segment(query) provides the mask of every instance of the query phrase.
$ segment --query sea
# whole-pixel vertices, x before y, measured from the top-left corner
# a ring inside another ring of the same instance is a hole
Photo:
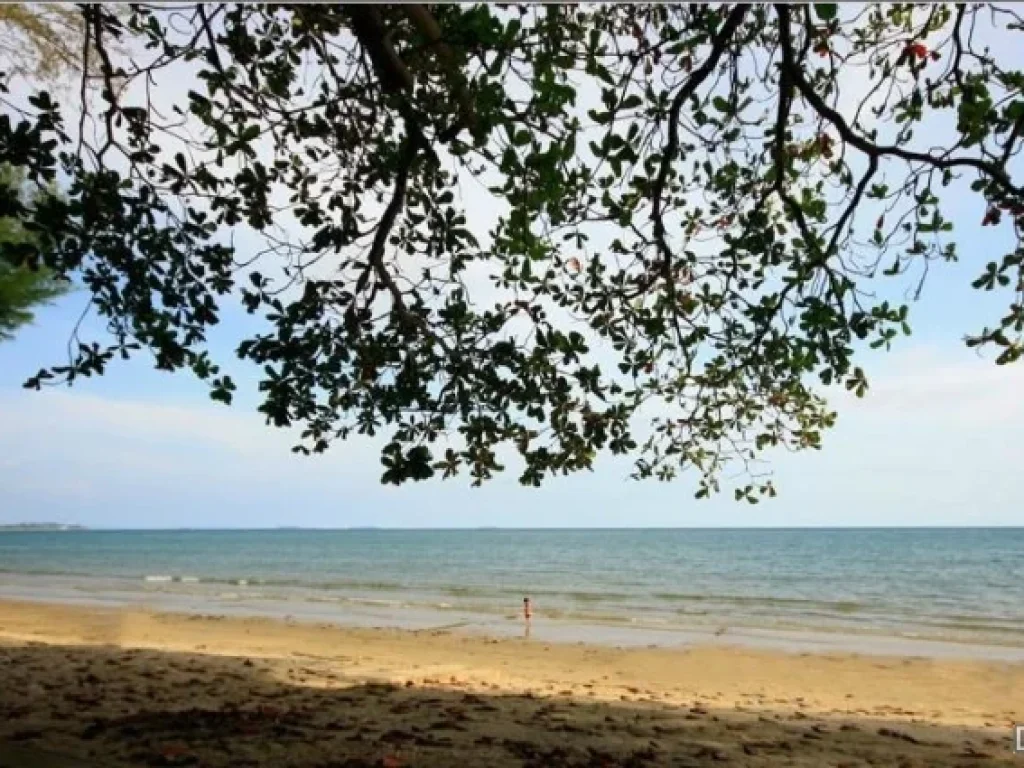
[[[622,645],[683,645],[706,641],[785,646],[807,650],[843,649],[933,655],[968,647],[989,649],[988,655],[1024,660],[1024,528],[891,529],[399,530],[215,530],[123,531],[105,530],[0,532],[0,597],[98,605],[133,605],[154,609],[218,615],[267,615],[346,625],[511,634],[523,632],[522,599],[529,595],[534,606],[533,635],[544,639]]]

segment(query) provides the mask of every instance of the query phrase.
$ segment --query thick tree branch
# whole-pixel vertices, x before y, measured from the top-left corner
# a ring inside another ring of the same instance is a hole
[[[100,58],[101,70],[104,82],[104,98],[109,102],[104,114],[104,120],[107,134],[105,142],[96,154],[97,159],[101,161],[108,150],[114,146],[115,139],[114,124],[114,115],[117,108],[117,99],[114,86],[114,73],[112,64],[104,43],[102,34],[103,30],[102,21],[104,12],[101,6],[85,6],[83,13],[87,22],[92,28],[93,44]]]
[[[679,148],[679,116],[684,104],[706,80],[715,69],[725,50],[746,14],[749,7],[740,5],[733,8],[712,40],[712,48],[706,60],[687,79],[672,101],[668,117],[668,139],[661,158],[660,168],[651,191],[654,238],[661,262],[660,274],[665,281],[668,289],[673,323],[680,346],[685,346],[678,322],[677,298],[673,270],[673,255],[666,239],[662,206],[665,189],[670,169]],[[640,291],[646,291],[657,278],[658,273],[653,273]]]
[[[385,249],[398,215],[404,207],[410,173],[415,162],[423,140],[418,129],[407,119],[407,132],[402,142],[392,196],[380,220],[369,252],[368,261],[379,281],[390,294],[398,314],[405,320],[412,320],[413,314],[406,305],[401,290],[396,283],[384,263]]]
[[[419,329],[434,342],[453,360],[457,361],[461,358],[430,326],[425,317],[411,310],[405,302],[405,297],[384,262],[387,244],[398,217],[405,205],[410,175],[421,151],[430,149],[414,118],[406,108],[405,122],[406,132],[401,145],[392,196],[379,222],[368,256],[368,262],[381,285],[390,294],[396,312],[403,321]]]
[[[679,148],[679,117],[682,106],[696,91],[713,72],[731,39],[748,11],[748,7],[741,5],[734,7],[712,41],[712,49],[704,63],[691,74],[673,99],[669,110],[668,121],[668,139],[662,154],[659,170],[651,192],[652,208],[651,216],[654,226],[654,236],[662,261],[662,273],[668,280],[672,280],[672,253],[666,242],[662,208],[664,192],[670,169]]]
[[[799,205],[785,190],[785,178],[787,167],[787,152],[785,142],[786,127],[790,118],[795,81],[792,75],[794,67],[786,65],[787,50],[792,58],[792,43],[788,7],[779,7],[780,21],[780,47],[783,53],[783,61],[780,67],[779,90],[779,103],[774,130],[773,161],[775,168],[774,190],[792,212],[808,246],[817,249],[816,243],[808,239],[812,237]],[[841,215],[835,226],[827,247],[818,253],[821,259],[826,259],[833,254],[843,233],[860,203],[868,183],[877,171],[879,165],[877,156],[869,155],[869,167],[858,183],[850,202]],[[809,46],[805,45],[801,55],[801,62]]]
[[[957,8],[952,36],[954,44],[954,56],[952,61],[950,70],[954,76],[957,85],[962,89],[963,85],[961,62],[963,54],[963,45],[961,35],[961,30],[966,11],[966,4],[959,4]]]
[[[450,47],[443,39],[442,30],[433,15],[421,3],[402,6],[406,15],[437,55],[448,76],[450,85],[459,108],[459,119],[443,133],[442,140],[449,141],[457,136],[463,127],[472,131],[476,125],[476,116],[464,76]]]
[[[360,44],[370,57],[382,86],[386,92],[412,91],[414,83],[412,75],[391,44],[389,34],[386,29],[378,7],[373,5],[357,4],[347,8],[353,31]]]

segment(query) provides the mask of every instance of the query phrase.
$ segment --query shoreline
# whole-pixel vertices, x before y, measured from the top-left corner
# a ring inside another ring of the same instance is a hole
[[[610,622],[538,615],[532,626],[534,639],[563,644],[583,643],[599,646],[630,648],[690,648],[700,646],[733,647],[792,653],[845,653],[881,656],[977,660],[1024,663],[1024,645],[994,642],[988,637],[977,639],[918,637],[870,631],[716,624],[670,626],[641,620]],[[241,592],[236,599],[139,590],[118,592],[69,592],[8,583],[0,586],[0,600],[93,608],[138,610],[186,615],[217,615],[274,620],[294,619],[309,623],[325,623],[342,628],[385,629],[420,631],[452,627],[464,634],[485,637],[512,638],[523,635],[523,625],[519,616],[487,614],[452,607],[443,609],[420,606],[396,607],[386,600],[352,599],[345,602],[276,599],[268,600],[245,600]]]
[[[338,531],[313,534],[299,530],[198,532],[96,531],[73,535],[0,536],[0,597],[111,605],[120,604],[183,612],[287,616],[352,625],[421,628],[461,623],[473,632],[503,636],[519,633],[522,596],[530,595],[539,627],[553,640],[641,646],[734,642],[752,647],[813,651],[836,650],[883,654],[1019,659],[1024,649],[1024,615],[1014,570],[1024,549],[1023,529],[1004,534],[982,529],[969,533],[922,531],[628,531]]]
[[[251,764],[326,765],[345,756],[366,761],[350,765],[380,766],[384,755],[399,754],[401,766],[464,765],[524,766],[679,765],[678,756],[691,755],[694,766],[727,760],[739,765],[960,766],[972,754],[1011,764],[1011,726],[1024,719],[1024,665],[1003,662],[873,656],[844,653],[794,653],[711,645],[682,648],[622,648],[481,636],[445,629],[419,630],[349,628],[287,620],[156,613],[135,608],[94,608],[0,600],[0,742],[80,757],[103,756],[103,764],[137,765],[160,759],[152,750],[177,750],[204,765],[227,765],[248,754]],[[610,755],[606,763],[586,761],[595,752]]]

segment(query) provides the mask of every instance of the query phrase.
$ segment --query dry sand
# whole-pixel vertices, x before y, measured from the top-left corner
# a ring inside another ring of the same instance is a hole
[[[720,647],[626,650],[579,645],[551,645],[523,639],[496,640],[441,631],[358,630],[285,621],[178,615],[0,601],[0,766],[57,765],[362,766],[594,766],[947,766],[1022,765],[1011,752],[1012,724],[1024,721],[1024,665],[990,662],[774,653]]]

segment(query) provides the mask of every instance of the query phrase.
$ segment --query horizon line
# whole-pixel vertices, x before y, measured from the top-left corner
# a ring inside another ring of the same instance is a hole
[[[96,526],[81,523],[45,521],[38,522],[25,521],[0,524],[0,531],[21,526],[79,526],[78,531],[131,532],[179,532],[192,531],[225,532],[238,531],[409,531],[432,532],[471,531],[549,532],[580,531],[646,531],[709,530],[722,531],[813,530],[953,530],[1024,529],[1024,524],[954,525],[779,525],[753,526],[538,526],[530,527],[508,526],[384,526],[366,525],[336,526],[307,526],[283,525],[248,527],[240,526],[227,527],[215,526],[143,527]],[[75,533],[71,530],[59,532]]]

